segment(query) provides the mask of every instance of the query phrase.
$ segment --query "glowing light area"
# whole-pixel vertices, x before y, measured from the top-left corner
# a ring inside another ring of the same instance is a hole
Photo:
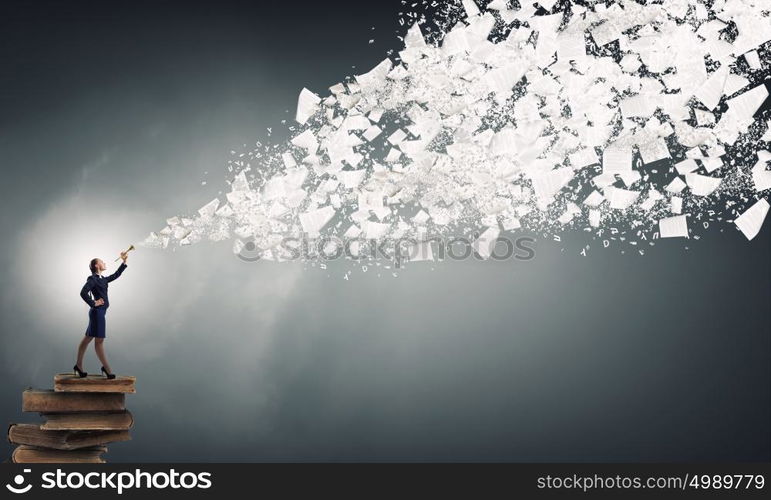
[[[25,302],[41,304],[41,314],[34,316],[33,321],[40,322],[49,337],[73,339],[72,333],[85,331],[87,306],[78,295],[90,272],[88,265],[91,259],[97,257],[103,259],[108,268],[104,276],[116,271],[120,263],[113,260],[136,236],[147,215],[117,210],[93,209],[94,200],[85,201],[81,196],[74,196],[53,205],[44,215],[26,229],[19,239],[18,266],[14,269],[19,295]],[[121,279],[110,287],[111,306],[108,314],[120,317],[145,307],[142,291],[144,287],[151,286],[150,274],[160,270],[160,263],[149,265],[144,262],[138,266],[144,270],[129,279]],[[143,260],[137,251],[129,256],[129,267],[123,277],[132,272],[132,262]],[[140,330],[133,335],[143,336],[148,332]],[[110,207],[106,201],[95,205],[102,207]]]
[[[110,284],[110,307],[108,313],[108,338],[115,357],[130,351],[132,361],[157,359],[164,356],[164,347],[180,342],[184,343],[193,329],[216,333],[220,316],[204,313],[212,307],[243,326],[240,348],[229,360],[247,370],[262,356],[273,335],[273,324],[301,274],[297,267],[283,266],[254,275],[244,274],[242,265],[234,265],[227,248],[220,245],[205,245],[192,252],[179,251],[174,259],[169,253],[149,252],[140,248],[129,255],[128,268],[118,280]],[[22,323],[46,336],[37,340],[71,350],[86,328],[88,307],[78,295],[89,273],[88,264],[93,257],[102,258],[108,266],[106,275],[115,271],[120,264],[113,261],[157,214],[150,212],[102,209],[95,211],[91,206],[110,207],[112,203],[90,197],[87,203],[81,196],[75,195],[52,206],[20,235],[16,261],[20,264],[13,270],[15,299],[30,305]],[[234,282],[248,302],[233,301],[230,294],[212,293],[211,282]]]

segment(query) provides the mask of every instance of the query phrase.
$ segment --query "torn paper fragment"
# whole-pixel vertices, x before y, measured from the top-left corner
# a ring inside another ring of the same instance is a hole
[[[628,188],[643,178],[640,173],[635,170],[624,172],[617,174]]]
[[[713,125],[715,124],[715,117],[713,113],[699,109],[694,109],[697,123],[701,127]]]
[[[771,142],[771,122],[768,122],[766,131],[762,137],[761,136],[760,141]]]
[[[420,49],[426,47],[426,43],[422,33],[418,24],[416,22],[408,31],[404,39],[406,48],[416,48]]]
[[[597,45],[601,47],[617,40],[621,37],[621,29],[618,28],[614,22],[606,22],[596,27],[591,30],[592,37]]]
[[[610,146],[603,152],[603,172],[610,173],[617,173],[632,169],[632,153],[631,148],[618,146]]]
[[[651,190],[648,194],[648,196],[645,201],[641,203],[640,208],[645,211],[650,211],[656,204],[659,200],[663,199],[663,195],[655,190]]]
[[[390,228],[390,224],[374,222],[373,221],[366,220],[362,222],[362,230],[366,238],[376,240],[381,238],[387,233]]]
[[[178,226],[174,228],[173,233],[172,233],[175,239],[180,240],[181,240],[187,237],[192,231],[191,229],[183,227],[184,226]]]
[[[312,236],[317,236],[322,228],[335,216],[335,209],[328,205],[321,208],[300,214],[299,219],[304,232]]]
[[[431,245],[432,241],[421,241],[410,246],[408,252],[408,260],[411,262],[430,261],[434,261],[433,250]]]
[[[741,121],[751,119],[756,112],[769,96],[768,89],[764,83],[742,94],[727,101],[732,118]]]
[[[385,158],[385,161],[389,163],[393,163],[399,161],[402,155],[402,154],[398,149],[394,148],[390,148],[389,152],[388,153]]]
[[[407,136],[406,131],[405,133],[402,129],[398,129],[388,137],[388,142],[394,145],[400,144]]]
[[[719,157],[708,157],[706,158],[702,158],[701,161],[707,173],[711,173],[716,170],[723,166],[723,160]]]
[[[345,119],[341,126],[343,128],[348,131],[355,130],[364,130],[370,127],[371,123],[369,119],[362,115],[349,116],[349,117]]]
[[[600,205],[606,198],[599,192],[595,190],[585,199],[583,203],[588,206],[592,207],[596,207]]]
[[[593,148],[585,148],[574,153],[569,157],[571,164],[574,168],[579,168],[584,167],[590,165],[599,163],[599,159],[596,153]]]
[[[344,237],[352,239],[352,238],[356,238],[361,232],[361,230],[357,225],[353,224],[346,230],[345,234],[344,232]]]
[[[666,186],[665,191],[672,193],[679,193],[688,186],[686,184],[680,177],[676,177]]]
[[[346,92],[346,88],[344,84],[342,83],[338,83],[328,88],[334,94],[341,94]]]
[[[684,175],[698,170],[699,166],[694,159],[686,159],[686,160],[676,163],[675,167],[679,175]]]
[[[701,86],[694,94],[697,99],[703,103],[708,110],[714,109],[718,104],[723,94],[725,85],[729,72],[727,64],[715,71]]]
[[[746,60],[749,67],[753,70],[761,70],[762,66],[758,52],[755,49],[744,54]]]
[[[506,231],[512,231],[521,228],[521,223],[518,218],[512,217],[505,217],[501,222],[501,227]]]
[[[750,240],[754,239],[759,233],[769,210],[769,204],[766,200],[761,198],[753,205],[738,217],[734,222],[741,232]]]
[[[320,97],[306,88],[303,88],[299,96],[295,120],[301,124],[305,124],[310,117],[314,115],[318,108],[321,101]]]
[[[225,218],[233,216],[235,212],[234,211],[230,204],[225,203],[221,206],[215,213],[217,216]]]
[[[666,218],[659,220],[659,232],[661,238],[684,237],[688,238],[688,231],[686,215],[679,215],[672,217]]]
[[[771,188],[771,170],[766,169],[766,162],[760,159],[752,169],[752,177],[754,186],[756,191],[760,192]]]
[[[637,95],[625,99],[621,101],[620,106],[622,114],[625,118],[634,117],[649,117],[653,115],[657,107],[656,101],[649,96],[645,95]]]
[[[621,174],[606,173],[602,173],[592,179],[592,183],[598,188],[602,189],[615,183],[616,181],[616,176]]]
[[[632,73],[638,70],[642,65],[642,63],[639,58],[638,54],[628,54],[623,57],[619,63],[621,67],[625,72]]]
[[[204,219],[210,218],[214,216],[219,205],[219,199],[215,199],[211,201],[204,206],[198,210],[198,212],[201,218]]]
[[[373,109],[373,110],[369,112],[368,117],[373,123],[377,123],[380,122],[384,112],[382,109]]]
[[[546,207],[554,200],[554,196],[572,179],[575,174],[572,168],[560,168],[544,172],[533,173],[530,175],[536,198],[536,203],[541,207]]]
[[[282,159],[286,168],[289,169],[293,168],[297,166],[296,160],[290,152],[286,152],[282,154]]]
[[[687,184],[693,194],[699,196],[707,196],[714,192],[719,186],[722,180],[721,178],[717,178],[696,174],[686,174],[685,176]]]
[[[589,212],[588,219],[591,227],[599,227],[601,223],[602,214],[600,210],[592,209]]]
[[[424,210],[421,209],[416,215],[412,217],[412,220],[418,224],[424,224],[428,221],[430,217],[428,213]]]
[[[683,198],[677,196],[673,196],[671,199],[671,212],[675,214],[682,214]]]
[[[665,140],[662,138],[658,138],[651,141],[647,141],[643,144],[639,145],[640,156],[645,164],[653,163],[660,160],[670,158],[669,150]]]
[[[162,236],[155,232],[151,232],[149,236],[144,240],[140,242],[140,246],[151,248],[160,248],[164,249],[168,247],[169,239],[167,236]]]
[[[374,89],[384,84],[386,77],[393,67],[393,62],[389,59],[385,59],[374,68],[367,73],[356,77],[356,80],[362,90],[367,90]]]
[[[311,129],[307,129],[292,139],[291,143],[296,146],[302,148],[306,150],[311,154],[315,154],[318,148],[318,143]]]
[[[468,17],[476,16],[480,14],[480,11],[474,0],[462,0],[462,4],[466,12]]]
[[[608,199],[610,208],[615,209],[623,210],[631,206],[636,201],[639,196],[639,192],[609,186],[604,191],[605,198]]]
[[[249,183],[246,177],[246,172],[241,170],[234,178],[231,184],[231,191],[249,191]],[[172,224],[168,219],[166,224]],[[179,219],[175,217],[174,219]]]
[[[497,227],[490,227],[486,229],[472,245],[473,249],[484,259],[488,259],[494,250],[495,245],[499,235],[500,231]]]
[[[377,125],[371,125],[362,135],[362,137],[369,142],[373,141],[376,138],[383,132]]]
[[[513,86],[521,80],[525,73],[527,68],[520,64],[513,64],[489,71],[484,77],[490,91],[496,93],[496,98],[500,101],[504,101],[511,95]]]
[[[586,55],[586,49],[583,31],[576,33],[571,33],[561,34],[558,38],[558,44],[557,49],[558,59],[562,61],[567,61],[576,60],[581,61],[585,59]]]
[[[740,75],[730,73],[727,78],[724,90],[724,94],[727,96],[731,96],[749,85],[750,81],[746,78]]]
[[[571,202],[568,202],[565,212],[558,218],[558,222],[563,225],[567,224],[577,215],[581,213],[581,209],[578,206]]]

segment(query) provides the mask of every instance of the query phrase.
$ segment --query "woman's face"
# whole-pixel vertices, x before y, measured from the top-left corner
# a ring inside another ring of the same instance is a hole
[[[99,272],[102,272],[107,269],[107,267],[105,263],[101,259],[97,259],[96,267]]]

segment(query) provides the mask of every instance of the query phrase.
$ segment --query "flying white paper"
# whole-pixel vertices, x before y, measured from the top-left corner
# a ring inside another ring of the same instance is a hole
[[[306,235],[342,238],[412,238],[419,242],[435,236],[483,233],[474,245],[481,256],[490,256],[490,244],[501,232],[526,230],[556,235],[571,228],[604,240],[610,228],[623,236],[613,240],[640,243],[640,236],[689,237],[688,216],[693,223],[691,231],[701,231],[707,222],[733,221],[750,240],[759,230],[769,205],[763,199],[747,209],[750,200],[764,197],[771,188],[771,172],[768,168],[768,91],[760,72],[768,67],[766,43],[771,39],[771,18],[765,2],[677,0],[644,4],[633,1],[570,3],[551,0],[515,5],[505,1],[452,0],[436,3],[433,21],[404,6],[404,46],[363,73],[345,78],[322,97],[305,88],[299,94],[294,122],[287,128],[288,140],[237,153],[229,160],[230,185],[218,199],[202,198],[200,210],[166,220],[166,225],[148,236],[144,245],[161,248],[206,240],[235,239],[234,250],[250,239],[260,251],[273,251],[282,238]]]

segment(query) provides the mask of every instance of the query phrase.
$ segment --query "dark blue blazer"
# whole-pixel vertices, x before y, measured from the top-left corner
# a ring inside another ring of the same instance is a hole
[[[122,263],[114,274],[104,277],[97,274],[93,274],[87,278],[86,282],[80,293],[81,298],[92,308],[97,307],[106,309],[109,305],[108,294],[108,283],[116,279],[120,276],[127,266],[125,263]],[[95,306],[95,300],[104,299],[104,304],[101,306]],[[92,299],[89,295],[89,291],[93,297]]]

